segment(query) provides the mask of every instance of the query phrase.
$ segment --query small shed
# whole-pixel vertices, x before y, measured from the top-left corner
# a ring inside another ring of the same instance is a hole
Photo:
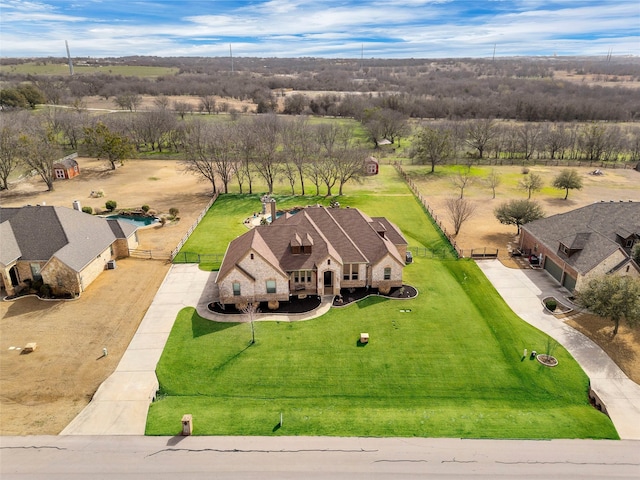
[[[77,157],[77,153],[74,153],[63,158],[57,161],[53,165],[53,171],[55,180],[69,179],[79,175],[80,171],[78,163],[76,159]]]
[[[365,174],[368,175],[377,175],[379,171],[379,162],[375,157],[371,156],[370,156],[365,159],[364,164]]]

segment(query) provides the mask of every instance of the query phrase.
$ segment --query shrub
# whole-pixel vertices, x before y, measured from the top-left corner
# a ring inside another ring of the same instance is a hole
[[[81,208],[82,212],[86,213],[91,215],[93,212],[93,208],[90,206],[85,206]]]
[[[50,298],[51,296],[51,289],[50,285],[46,284],[42,284],[39,289],[39,296],[42,298]]]
[[[108,200],[105,204],[106,209],[111,212],[112,212],[116,209],[117,205],[117,202],[113,200]]]
[[[552,312],[556,310],[557,306],[557,301],[554,299],[549,299],[545,301],[545,305],[548,310]]]
[[[141,208],[143,212],[148,213],[150,209],[149,205],[145,204],[141,206]]]
[[[169,213],[172,218],[176,218],[179,213],[179,209],[174,207],[172,207],[169,209]]]
[[[530,170],[529,169],[528,167],[523,167],[521,171],[524,175],[528,174]]]

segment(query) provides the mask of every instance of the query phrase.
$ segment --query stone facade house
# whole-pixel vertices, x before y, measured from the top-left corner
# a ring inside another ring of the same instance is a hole
[[[338,295],[341,288],[369,287],[383,289],[401,286],[407,246],[407,242],[398,228],[384,217],[372,218],[357,209],[349,208],[328,208],[320,206],[309,206],[294,214],[286,213],[267,226],[258,226],[229,243],[216,281],[221,303],[242,306],[249,302],[270,302],[289,301],[291,296],[321,295]]]
[[[565,213],[552,216],[531,222],[521,227],[520,249],[528,254],[535,255],[540,259],[540,265],[556,279],[559,283],[570,291],[579,290],[581,286],[591,278],[605,274],[612,274],[640,276],[640,267],[631,257],[631,251],[634,245],[640,241],[640,202],[600,202]]]
[[[30,283],[40,281],[49,286],[54,295],[80,295],[105,268],[110,260],[129,256],[130,250],[138,247],[137,226],[121,220],[98,217],[69,208],[50,206],[27,206],[18,208],[0,208],[0,287],[9,295],[14,295]]]

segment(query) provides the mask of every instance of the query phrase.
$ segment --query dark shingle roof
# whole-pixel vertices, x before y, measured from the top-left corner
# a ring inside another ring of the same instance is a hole
[[[631,235],[640,236],[640,202],[600,202],[561,214],[555,215],[526,224],[521,228],[528,232],[547,248],[555,252],[570,265],[583,275],[590,271],[618,249],[622,248],[618,238],[618,232],[627,232]],[[575,251],[568,255],[558,250],[560,243]]]
[[[384,218],[372,219],[356,209],[331,209],[319,206],[305,208],[294,215],[283,215],[267,226],[259,226],[232,241],[229,245],[218,276],[219,280],[224,278],[249,251],[253,250],[271,263],[273,267],[283,273],[298,270],[310,270],[316,268],[319,261],[330,256],[343,263],[376,263],[388,254],[403,262],[395,246],[406,242],[398,228]],[[292,254],[291,245],[312,245],[311,254]],[[376,230],[386,230],[385,237],[380,236]]]
[[[118,238],[126,238],[136,231],[135,225],[94,216],[65,207],[43,206],[28,206],[19,208],[0,208],[0,222],[9,226],[20,252],[19,260],[47,261],[54,256],[74,270],[79,272]],[[2,243],[4,247],[6,226],[3,226]]]

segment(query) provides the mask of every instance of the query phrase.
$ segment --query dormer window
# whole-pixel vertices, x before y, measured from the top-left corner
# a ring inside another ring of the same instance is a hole
[[[634,244],[634,239],[631,238],[626,240],[626,248],[632,248]]]
[[[559,248],[561,252],[567,255],[571,254],[570,253],[570,249],[565,245],[561,243]]]

